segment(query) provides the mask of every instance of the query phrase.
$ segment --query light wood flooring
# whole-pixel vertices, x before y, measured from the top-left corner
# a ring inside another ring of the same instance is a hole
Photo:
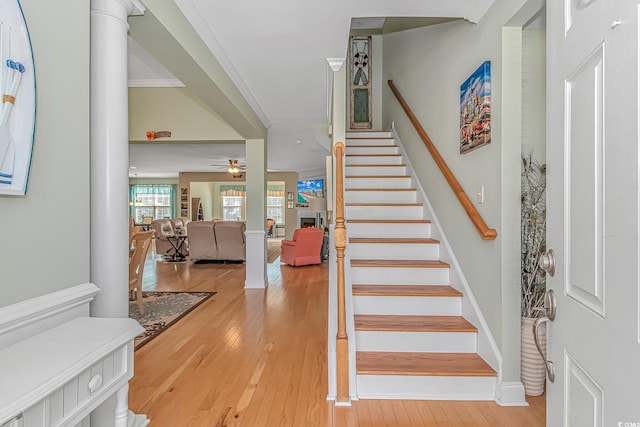
[[[326,326],[328,264],[295,268],[276,262],[268,265],[270,287],[266,290],[244,290],[245,267],[241,264],[222,264],[164,263],[151,253],[145,268],[144,290],[218,291],[215,295],[158,337],[135,353],[135,376],[130,383],[129,405],[134,412],[148,415],[152,427],[204,426],[208,427],[253,426],[283,427],[368,426],[497,426],[520,427],[545,425],[545,397],[529,398],[530,407],[501,407],[493,402],[413,401],[366,400],[353,402],[351,407],[337,407],[327,401]]]

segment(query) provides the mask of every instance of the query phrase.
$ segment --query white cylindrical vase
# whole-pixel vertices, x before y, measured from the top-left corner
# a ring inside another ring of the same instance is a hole
[[[521,324],[521,379],[525,389],[525,394],[529,396],[540,396],[544,391],[546,376],[546,369],[544,361],[539,353],[534,340],[533,325],[536,319],[523,317]],[[546,325],[542,324],[538,330],[538,338],[543,351],[546,355]]]

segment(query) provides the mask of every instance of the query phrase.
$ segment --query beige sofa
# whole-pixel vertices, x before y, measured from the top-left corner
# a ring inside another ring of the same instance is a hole
[[[193,260],[234,261],[242,262],[246,260],[245,226],[244,222],[231,221],[191,221],[188,226],[189,258]]]

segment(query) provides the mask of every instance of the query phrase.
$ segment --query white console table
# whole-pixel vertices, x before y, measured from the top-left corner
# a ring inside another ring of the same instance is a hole
[[[127,403],[129,379],[133,376],[133,338],[144,330],[135,320],[124,318],[107,319],[80,316],[72,319],[0,349],[0,427],[89,426],[89,413],[112,395],[116,397],[115,427],[127,427],[129,417]]]

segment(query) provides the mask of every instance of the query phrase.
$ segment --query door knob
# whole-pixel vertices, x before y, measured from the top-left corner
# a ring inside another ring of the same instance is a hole
[[[555,254],[552,248],[548,250],[548,251],[540,256],[539,263],[539,268],[548,273],[552,278],[555,273]]]

